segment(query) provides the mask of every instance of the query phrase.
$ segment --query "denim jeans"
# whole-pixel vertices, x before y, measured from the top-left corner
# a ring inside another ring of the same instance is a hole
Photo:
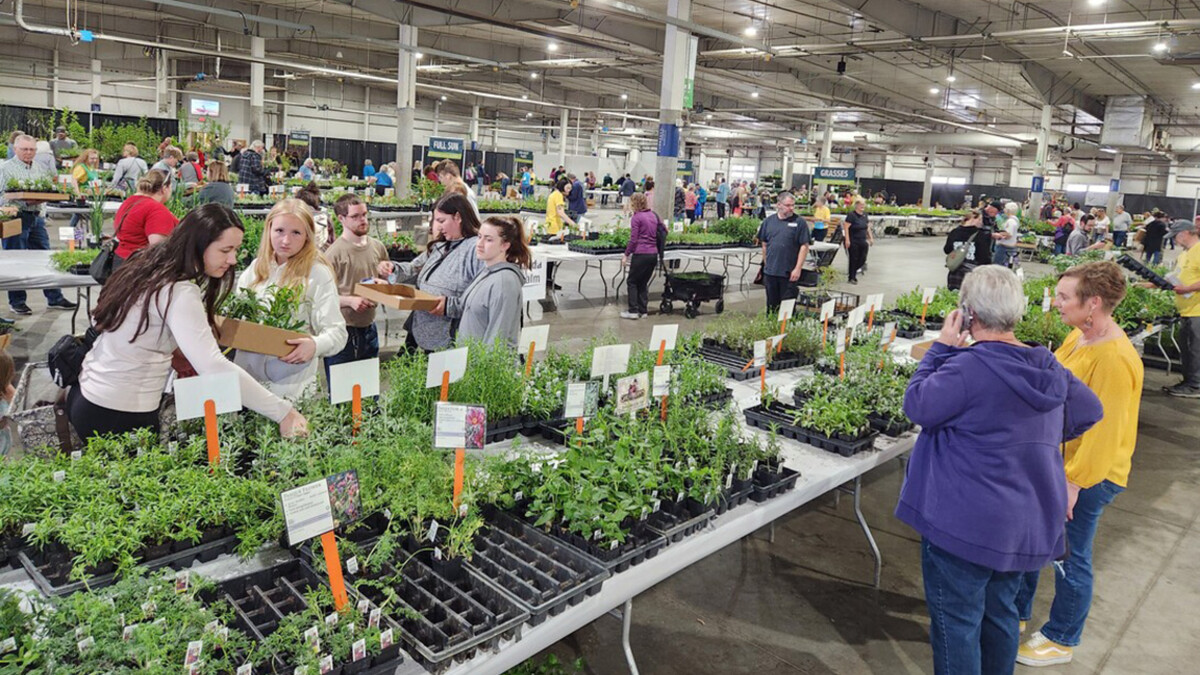
[[[2,240],[3,250],[50,250],[50,243],[44,220],[35,211],[20,211],[19,215],[22,223],[22,230],[20,234]],[[27,297],[26,290],[8,291],[9,306],[26,305]],[[64,299],[60,289],[44,289],[43,293],[48,303],[55,303]]]
[[[1057,644],[1073,647],[1079,644],[1091,603],[1093,592],[1093,543],[1099,519],[1104,509],[1124,488],[1106,480],[1092,487],[1080,491],[1073,513],[1073,519],[1067,522],[1066,528],[1069,550],[1068,558],[1061,566],[1055,565],[1055,592],[1048,620],[1041,629],[1043,635]],[[1016,607],[1022,620],[1029,620],[1032,616],[1032,607],[1040,573],[1036,571],[1024,574],[1024,583],[1017,597]]]
[[[988,675],[1013,673],[1019,644],[1019,625],[1015,599],[1020,585],[1022,572],[1000,572],[972,563],[940,549],[922,538],[922,569],[925,594],[931,621],[931,641],[936,675]]]
[[[361,327],[347,326],[347,341],[342,351],[337,354],[324,358],[324,363],[326,382],[329,383],[329,370],[331,366],[358,360],[363,360],[378,357],[379,351],[377,327],[373,324],[367,327]]]
[[[1061,255],[1065,254],[1066,242],[1064,238],[1063,242],[1055,241],[1053,250],[1055,255]]]
[[[1128,231],[1113,231],[1113,242],[1115,247],[1122,247],[1122,248],[1126,246]]]
[[[997,245],[995,249],[995,264],[1006,267],[1009,267],[1017,261],[1018,256],[1018,252],[1016,248],[1012,247]]]
[[[1162,249],[1151,253],[1144,253],[1144,262],[1152,264],[1161,264],[1162,260]]]

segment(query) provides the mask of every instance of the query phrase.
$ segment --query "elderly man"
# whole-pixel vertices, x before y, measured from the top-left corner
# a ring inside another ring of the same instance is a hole
[[[1132,225],[1132,216],[1126,212],[1123,205],[1116,205],[1115,213],[1111,219],[1111,228],[1114,246],[1121,248],[1126,247],[1128,233]]]
[[[238,175],[240,183],[248,185],[249,192],[260,195],[264,195],[268,192],[266,181],[267,175],[263,161],[264,143],[260,140],[256,140],[251,143],[250,147],[241,153]]]
[[[768,309],[778,308],[782,300],[798,297],[797,286],[809,248],[810,236],[807,222],[795,212],[795,197],[789,192],[781,192],[776,203],[777,212],[766,218],[760,226],[757,237],[762,243],[763,258],[762,279],[766,292]]]
[[[1,202],[17,207],[22,227],[20,234],[3,239],[3,250],[49,250],[50,242],[44,223],[39,219],[40,203],[9,199],[4,195]],[[33,163],[37,148],[36,139],[27,135],[21,135],[14,140],[14,156],[0,165],[0,195],[4,192],[10,180],[21,180],[54,179],[53,171],[48,172]],[[28,316],[33,313],[26,303],[26,292],[22,290],[8,292],[9,305],[16,314]],[[77,305],[65,299],[59,289],[45,289],[43,292],[50,307],[73,310]]]

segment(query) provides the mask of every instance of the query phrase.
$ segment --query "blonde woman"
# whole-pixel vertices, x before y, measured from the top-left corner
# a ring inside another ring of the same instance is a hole
[[[90,189],[91,181],[99,179],[100,160],[98,151],[94,149],[84,149],[75,160],[71,174],[76,186],[77,194],[83,194],[84,189]],[[77,243],[81,245],[86,240],[86,236],[80,224],[83,219],[81,214],[76,213],[72,215],[70,226],[74,231],[74,237]]]
[[[239,277],[237,287],[253,289],[261,299],[282,286],[303,289],[302,302],[293,317],[305,321],[305,331],[311,336],[288,341],[295,348],[287,355],[280,358],[239,351],[234,361],[275,394],[294,401],[315,389],[317,379],[317,358],[338,354],[346,344],[347,332],[340,306],[335,274],[318,250],[315,239],[315,225],[310,209],[298,199],[288,198],[277,203],[267,216],[257,258]]]

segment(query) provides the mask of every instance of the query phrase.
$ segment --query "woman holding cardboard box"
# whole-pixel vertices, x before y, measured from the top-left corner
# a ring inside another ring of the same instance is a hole
[[[264,302],[268,302],[278,288],[289,287],[302,291],[303,300],[296,309],[296,319],[302,320],[311,336],[287,341],[295,347],[287,356],[278,357],[239,350],[234,361],[276,394],[294,400],[310,392],[317,384],[317,358],[338,354],[344,347],[347,337],[346,323],[340,309],[336,278],[332,269],[317,249],[314,218],[308,206],[300,199],[288,198],[277,203],[267,215],[257,258],[240,276],[237,284],[238,290],[250,289]]]
[[[93,330],[100,333],[83,362],[78,384],[68,394],[68,417],[81,438],[88,439],[94,434],[122,433],[141,428],[159,429],[158,410],[171,367],[189,365],[200,375],[234,372],[238,375],[243,405],[279,423],[283,436],[307,433],[307,421],[289,402],[271,393],[221,353],[213,332],[216,310],[234,286],[234,268],[244,232],[237,214],[220,204],[205,204],[191,211],[164,242],[129,260],[111,275],[92,314]]]

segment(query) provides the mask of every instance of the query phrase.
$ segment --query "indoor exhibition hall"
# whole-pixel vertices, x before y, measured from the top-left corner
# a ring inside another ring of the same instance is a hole
[[[1151,675],[1193,672],[1200,660],[1200,30],[1200,3],[1165,0],[0,0],[0,618],[0,675]]]

